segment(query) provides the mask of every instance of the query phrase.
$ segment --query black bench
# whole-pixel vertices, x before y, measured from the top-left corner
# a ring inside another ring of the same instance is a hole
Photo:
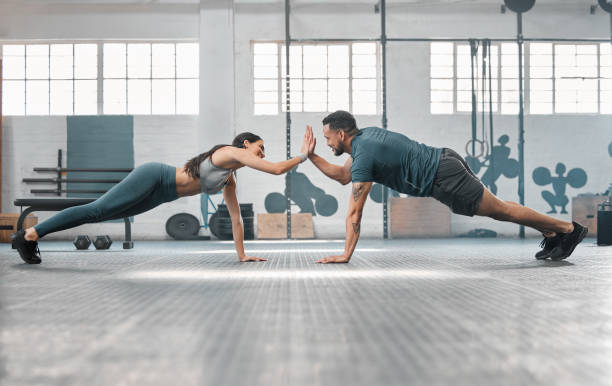
[[[27,215],[35,211],[59,211],[71,207],[90,203],[96,200],[95,198],[19,198],[14,201],[14,205],[21,207],[21,213],[17,223],[17,230],[21,230]],[[131,224],[129,218],[123,218],[125,225],[125,239],[123,243],[123,249],[129,249],[133,248],[133,242],[131,239]],[[24,211],[23,207],[27,207]]]

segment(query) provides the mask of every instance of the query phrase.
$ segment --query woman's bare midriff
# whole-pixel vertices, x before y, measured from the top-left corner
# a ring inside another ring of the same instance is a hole
[[[179,197],[190,196],[195,195],[200,193],[200,187],[199,180],[192,177],[182,168],[176,168],[176,190]]]

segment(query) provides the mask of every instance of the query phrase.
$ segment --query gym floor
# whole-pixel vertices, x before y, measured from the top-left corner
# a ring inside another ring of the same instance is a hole
[[[342,241],[282,242],[247,242],[248,254],[270,258],[266,263],[238,263],[231,242],[136,242],[133,250],[123,251],[117,241],[109,251],[76,251],[69,242],[42,242],[43,265],[26,266],[6,243],[0,251],[0,383],[7,385],[346,385],[612,385],[612,247],[597,247],[594,239],[585,239],[567,262],[535,261],[539,239],[429,239],[425,240],[361,240],[349,265],[318,265],[315,259],[342,251]]]

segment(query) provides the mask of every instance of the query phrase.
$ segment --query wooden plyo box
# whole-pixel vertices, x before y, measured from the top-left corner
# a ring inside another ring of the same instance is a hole
[[[17,231],[17,221],[20,215],[21,214],[12,214],[0,213],[0,243],[10,243],[10,235]],[[24,229],[28,228],[37,224],[37,218],[31,214],[26,217],[24,224]]]
[[[287,216],[283,213],[266,213],[257,215],[257,239],[283,239],[287,237]],[[291,215],[292,234],[292,238],[299,239],[305,239],[314,238],[314,233],[312,217],[312,213],[299,213]]]
[[[589,236],[597,236],[597,217],[598,205],[607,200],[609,196],[590,194],[581,194],[575,197],[572,197],[572,221],[574,221],[588,227],[589,231]]]
[[[394,197],[389,199],[390,213],[390,235],[392,238],[411,237],[449,237],[451,234],[451,228],[450,224],[451,212],[448,207],[434,199],[429,197]]]

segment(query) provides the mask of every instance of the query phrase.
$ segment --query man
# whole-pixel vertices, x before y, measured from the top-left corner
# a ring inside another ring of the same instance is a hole
[[[345,185],[352,181],[352,190],[346,222],[346,240],[344,254],[320,259],[318,263],[346,263],[350,260],[360,234],[360,225],[363,208],[373,182],[377,182],[402,193],[420,197],[431,196],[448,206],[455,213],[468,216],[485,216],[501,221],[507,221],[531,227],[543,233],[545,237],[540,246],[544,248],[535,255],[537,259],[561,260],[567,258],[587,234],[588,229],[575,222],[569,223],[542,214],[513,202],[500,200],[484,187],[461,156],[451,149],[431,147],[414,141],[401,134],[374,127],[358,129],[354,117],[347,111],[336,111],[323,119],[323,133],[328,145],[337,157],[346,152],[351,155],[344,166],[333,165],[314,153],[316,141],[310,141],[309,158],[325,175]],[[305,137],[312,139],[312,128],[307,126]]]

